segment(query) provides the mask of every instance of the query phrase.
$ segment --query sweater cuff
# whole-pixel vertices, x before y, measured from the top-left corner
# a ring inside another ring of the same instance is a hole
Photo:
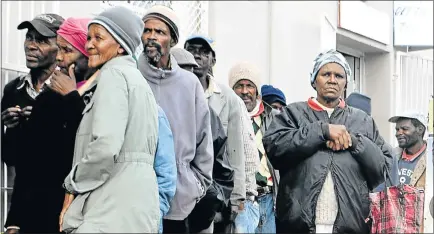
[[[329,126],[329,124],[327,123],[323,123],[325,122],[321,123],[321,127],[324,140],[326,140],[330,139]]]
[[[76,195],[76,193],[72,185],[69,181],[69,177],[70,179],[69,175],[65,180],[64,184],[63,182],[63,187],[66,191],[66,193]]]
[[[351,151],[352,151],[356,150],[359,140],[358,136],[353,134],[350,134],[351,138],[352,146],[348,149]]]

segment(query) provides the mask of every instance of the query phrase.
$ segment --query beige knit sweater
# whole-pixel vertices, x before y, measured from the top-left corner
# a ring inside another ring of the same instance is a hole
[[[333,225],[335,221],[337,215],[338,209],[338,205],[334,188],[334,184],[331,173],[329,170],[322,188],[318,199],[316,209],[316,213],[315,211],[316,216],[315,225]],[[335,109],[328,108],[324,106],[317,102],[321,107],[327,111],[329,118]]]
[[[253,129],[248,112],[244,103],[240,98],[239,103],[243,112],[241,116],[243,126],[242,131],[244,147],[245,157],[246,155],[245,163],[246,185],[246,192],[247,196],[257,196],[256,176],[255,176],[258,170],[259,162],[259,154],[256,145],[254,136]]]

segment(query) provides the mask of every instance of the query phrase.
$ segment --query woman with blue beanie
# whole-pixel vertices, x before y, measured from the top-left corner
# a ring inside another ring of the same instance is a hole
[[[106,233],[110,232],[125,233],[157,233],[160,213],[157,181],[154,169],[154,160],[157,144],[158,124],[157,105],[150,87],[137,68],[135,53],[141,42],[141,37],[144,27],[142,20],[127,8],[115,7],[101,13],[90,22],[86,47],[89,57],[89,67],[100,69],[97,76],[87,89],[96,88],[83,111],[83,117],[77,132],[72,170],[63,183],[67,192],[59,221],[61,230],[68,233]]]

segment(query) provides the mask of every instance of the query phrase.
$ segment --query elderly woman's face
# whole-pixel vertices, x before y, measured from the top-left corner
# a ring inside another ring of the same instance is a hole
[[[58,67],[62,69],[61,70],[64,74],[68,75],[68,69],[70,65],[75,64],[75,74],[81,73],[82,75],[88,68],[88,58],[84,55],[67,41],[61,36],[57,34],[57,38],[58,52],[56,58]]]
[[[346,74],[344,68],[340,65],[336,63],[328,63],[321,68],[318,73],[314,84],[319,98],[320,98],[327,102],[332,102],[340,98],[345,90],[347,81],[346,78]]]
[[[98,24],[91,24],[89,28],[86,46],[86,49],[89,55],[89,59],[88,66],[92,68],[99,67],[103,65],[108,61],[118,56],[124,52],[124,50],[119,44],[106,29],[102,26]]]

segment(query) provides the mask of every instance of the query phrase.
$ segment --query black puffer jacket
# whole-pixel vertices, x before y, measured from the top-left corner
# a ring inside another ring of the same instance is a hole
[[[214,219],[216,212],[221,212],[224,207],[228,205],[230,196],[234,187],[234,181],[233,179],[234,171],[229,163],[227,151],[227,137],[224,131],[224,129],[219,117],[211,108],[209,108],[210,114],[212,135],[213,137],[214,159],[213,170],[213,182],[207,191],[206,194],[199,202],[188,217],[190,232],[192,233],[196,233],[208,228]]]
[[[276,115],[273,122],[263,138],[264,145],[269,159],[275,168],[280,171],[280,181],[276,212],[280,228],[279,232],[294,233],[316,233],[315,211],[318,198],[328,172],[330,170],[333,178],[336,197],[338,204],[338,213],[334,224],[333,233],[369,233],[369,226],[364,222],[369,214],[369,191],[384,181],[383,172],[384,168],[389,169],[392,156],[390,148],[379,134],[378,130],[372,118],[362,111],[346,106],[343,102],[329,118],[327,113],[311,100],[307,102],[300,102],[291,104],[284,108],[281,114]],[[334,152],[326,147],[326,141],[328,134],[328,123],[332,124],[345,125],[353,140],[353,145],[351,149],[338,152]]]

